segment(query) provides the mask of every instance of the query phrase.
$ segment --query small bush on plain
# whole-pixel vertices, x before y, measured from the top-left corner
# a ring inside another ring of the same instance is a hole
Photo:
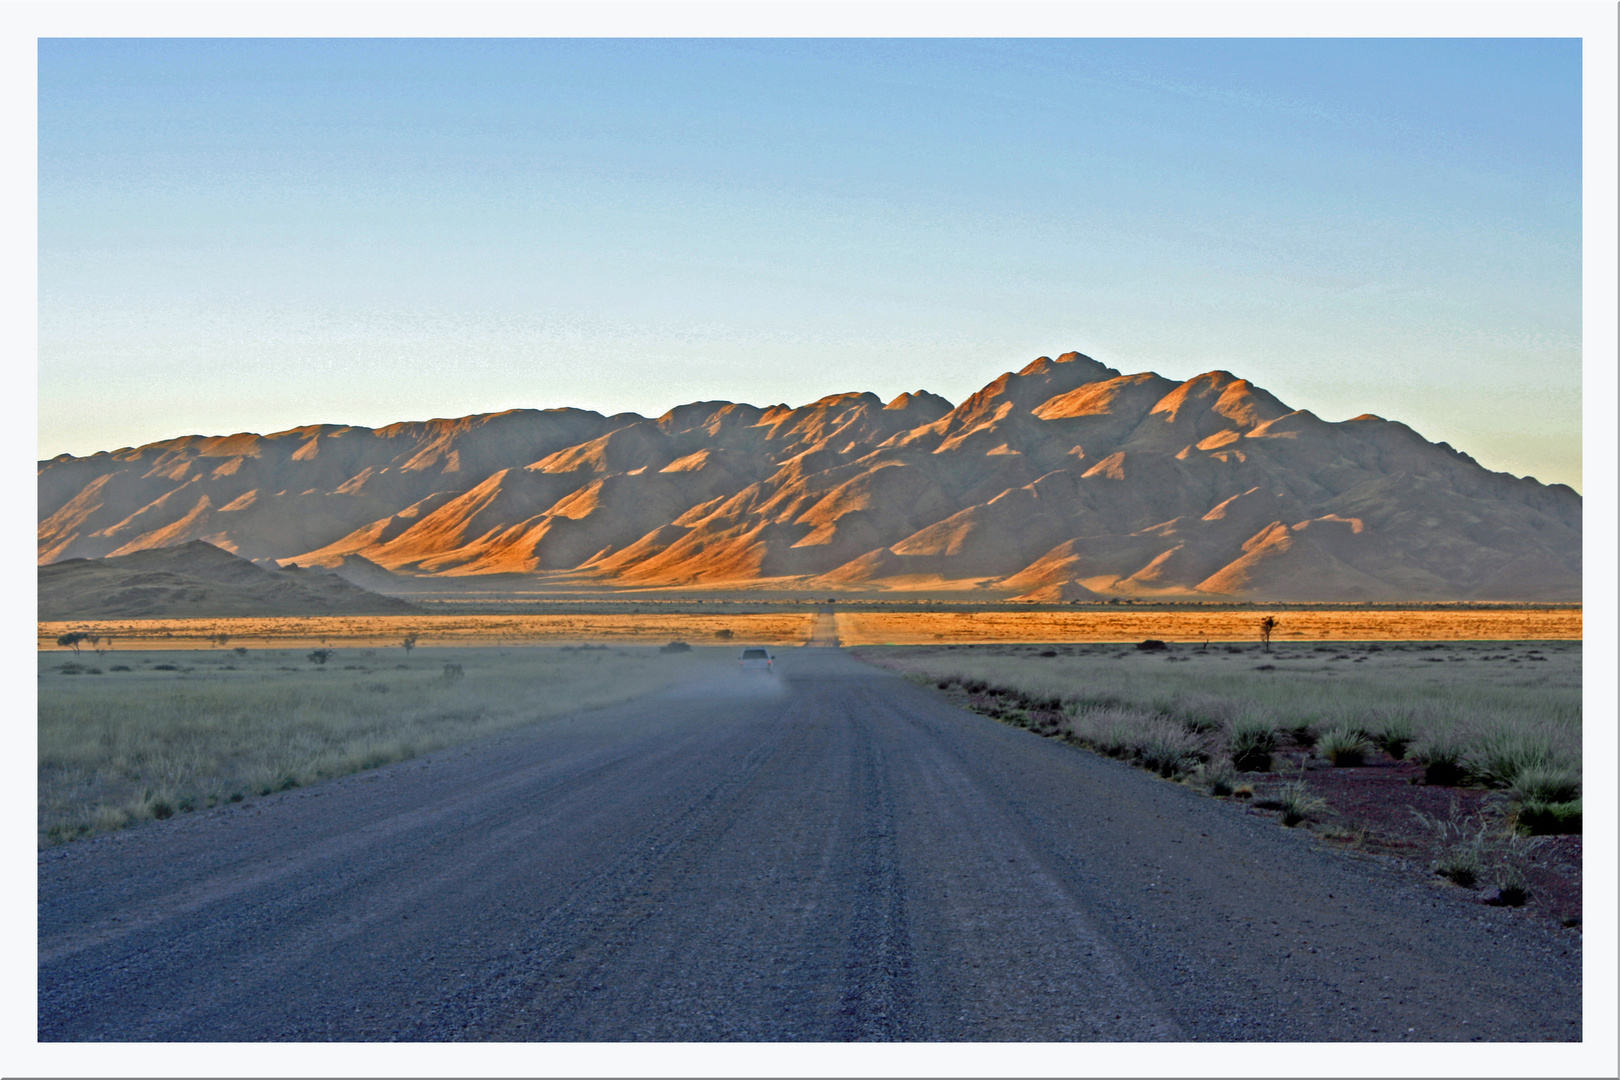
[[[1338,767],[1351,767],[1363,765],[1373,750],[1373,746],[1359,730],[1340,727],[1324,733],[1317,743],[1316,753]]]
[[[1194,779],[1207,788],[1212,795],[1223,797],[1233,795],[1238,783],[1236,770],[1229,759],[1225,757],[1201,763],[1194,771]]]
[[[1302,780],[1296,780],[1283,785],[1274,797],[1277,808],[1282,811],[1282,823],[1290,827],[1295,826],[1308,819],[1318,818],[1327,813],[1329,808],[1325,800],[1313,794]]]
[[[1432,785],[1455,786],[1462,783],[1469,775],[1465,762],[1467,747],[1463,742],[1447,733],[1440,733],[1423,740],[1414,747],[1409,756],[1424,767],[1424,782]]]
[[[1516,817],[1517,827],[1532,836],[1580,834],[1583,830],[1582,813],[1582,799],[1577,799],[1561,802],[1551,802],[1538,799],[1526,799],[1519,806]]]
[[[1167,778],[1183,775],[1199,763],[1202,748],[1198,738],[1179,724],[1166,718],[1156,717],[1140,727],[1132,745],[1133,754],[1141,764]]]
[[[1227,739],[1228,752],[1237,770],[1248,772],[1269,771],[1271,756],[1277,745],[1277,736],[1275,728],[1270,720],[1262,716],[1250,714],[1237,719],[1229,729]]]
[[[1581,796],[1581,780],[1578,773],[1566,767],[1540,765],[1522,769],[1513,780],[1513,793],[1521,800],[1527,802],[1559,803],[1574,801]]]

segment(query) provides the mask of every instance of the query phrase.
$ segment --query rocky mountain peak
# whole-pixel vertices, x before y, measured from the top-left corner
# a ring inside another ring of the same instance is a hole
[[[127,554],[204,541],[245,557],[403,576],[530,574],[605,589],[649,586],[985,589],[989,594],[1065,599],[1126,596],[1345,600],[1579,599],[1582,499],[1568,488],[1486,471],[1467,455],[1370,413],[1337,424],[1291,407],[1232,372],[1217,369],[1180,382],[1150,372],[1124,374],[1076,351],[1004,373],[957,405],[922,389],[885,402],[870,392],[834,393],[802,406],[693,401],[655,418],[575,409],[520,410],[368,428],[319,424],[266,435],[192,436],[80,458],[63,455],[39,464],[39,562]]]

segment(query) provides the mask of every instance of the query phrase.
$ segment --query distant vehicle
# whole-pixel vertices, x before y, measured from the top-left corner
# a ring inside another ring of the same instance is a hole
[[[740,670],[744,673],[752,671],[761,671],[769,673],[773,671],[774,658],[765,648],[747,648],[742,651],[740,659]]]

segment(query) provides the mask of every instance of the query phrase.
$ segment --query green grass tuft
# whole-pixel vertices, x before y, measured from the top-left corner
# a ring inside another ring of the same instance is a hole
[[[1518,828],[1531,836],[1580,834],[1582,830],[1582,801],[1578,799],[1561,802],[1548,802],[1536,799],[1527,799],[1520,804],[1516,818]]]

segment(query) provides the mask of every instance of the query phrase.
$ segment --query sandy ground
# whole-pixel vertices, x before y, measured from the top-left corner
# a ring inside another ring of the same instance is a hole
[[[810,640],[820,614],[811,609],[774,613],[731,613],[427,614],[403,616],[286,617],[65,621],[38,622],[37,639],[40,650],[59,650],[56,639],[66,632],[88,630],[112,638],[111,649],[214,648],[216,635],[227,634],[233,646],[305,648],[321,645],[388,646],[415,632],[422,646],[545,644],[653,644],[681,638],[694,643],[743,642],[797,646]],[[833,632],[821,631],[821,637],[847,645],[1013,642],[1136,641],[1151,637],[1172,641],[1256,641],[1261,611],[1089,611],[836,612]],[[1332,610],[1282,612],[1274,640],[1481,640],[1580,639],[1583,613],[1575,608],[1464,611]]]
[[[1179,642],[1258,640],[1258,624],[1265,612],[1202,612],[949,612],[837,613],[837,636],[843,645],[1024,642],[1138,641],[1148,638]],[[1281,613],[1273,641],[1308,640],[1343,640],[1366,641],[1580,639],[1582,632],[1582,611],[1568,609],[1445,611],[1408,610],[1292,611]]]

